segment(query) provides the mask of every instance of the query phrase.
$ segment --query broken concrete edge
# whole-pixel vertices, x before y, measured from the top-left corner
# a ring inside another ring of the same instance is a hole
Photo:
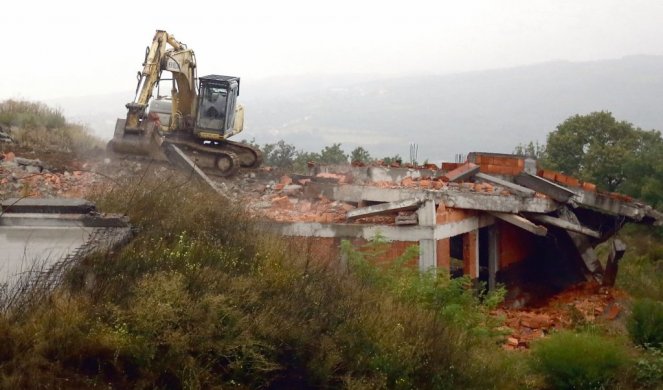
[[[414,199],[408,199],[363,207],[351,210],[347,212],[347,219],[350,220],[383,214],[407,210],[413,210],[419,207],[423,203],[423,199],[412,198]]]
[[[518,215],[506,213],[492,212],[491,214],[496,217],[502,220],[536,235],[545,237],[549,231],[546,227],[538,225],[532,222],[525,218]]]
[[[450,182],[455,182],[470,178],[476,175],[480,170],[480,166],[471,162],[467,162],[462,165],[445,174],[443,178]]]
[[[31,226],[42,227],[88,227],[101,228],[106,227],[113,228],[130,227],[128,217],[117,214],[70,214],[64,213],[60,214],[26,213],[8,213],[0,216],[0,226],[6,226],[27,227]]]
[[[518,184],[540,193],[544,194],[557,201],[564,203],[566,203],[575,193],[563,186],[541,177],[524,172],[514,177],[514,181]]]
[[[547,215],[540,215],[530,214],[529,218],[544,224],[546,224],[564,229],[565,230],[574,232],[586,235],[594,238],[601,239],[602,235],[600,232],[575,223],[558,218]]]
[[[435,190],[404,188],[384,188],[347,184],[341,186],[318,183],[311,183],[305,189],[305,195],[312,198],[324,196],[330,199],[347,202],[357,203],[361,201],[378,202],[396,202],[414,198],[423,199],[433,199],[437,204],[442,203],[448,207],[485,211],[507,212],[514,213],[522,212],[549,213],[558,209],[559,204],[548,198],[520,198],[513,196],[505,196],[485,193],[469,192],[464,192],[453,190]]]
[[[2,214],[17,213],[36,213],[69,214],[86,214],[95,211],[95,204],[84,199],[70,198],[9,198],[4,200],[0,203],[2,208]]]
[[[525,197],[533,197],[537,191],[496,177],[491,175],[478,172],[480,173],[475,174],[475,178],[482,179],[480,180],[491,182],[506,188],[511,191],[518,195]]]
[[[262,230],[283,236],[302,237],[333,238],[360,239],[371,240],[379,236],[388,241],[410,241],[415,243],[421,240],[438,240],[448,238],[473,231],[480,228],[494,224],[495,220],[492,216],[485,214],[442,225],[424,226],[399,226],[372,224],[356,224],[304,222],[279,222],[265,221],[257,224]]]

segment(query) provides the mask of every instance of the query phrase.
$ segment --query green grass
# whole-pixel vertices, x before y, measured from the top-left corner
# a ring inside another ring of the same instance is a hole
[[[544,376],[549,387],[556,389],[599,389],[610,388],[617,383],[617,379],[623,374],[628,363],[626,349],[605,337],[594,334],[565,331],[550,336],[535,343],[533,351],[533,365],[535,370]]]

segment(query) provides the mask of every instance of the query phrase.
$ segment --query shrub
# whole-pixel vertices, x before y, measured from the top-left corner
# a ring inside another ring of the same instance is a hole
[[[636,344],[647,347],[661,347],[663,344],[663,303],[648,298],[644,298],[635,301],[632,308],[632,312],[627,325],[629,333],[632,339]]]
[[[551,387],[562,389],[593,389],[606,388],[613,384],[620,371],[627,362],[624,348],[603,337],[593,334],[565,331],[553,335],[536,343],[533,349],[533,369],[543,375]]]
[[[635,378],[638,386],[645,388],[659,388],[663,387],[663,350],[652,348],[646,350],[635,363]]]
[[[66,123],[65,118],[60,109],[53,109],[42,103],[10,99],[0,103],[0,124],[10,126],[31,128],[36,127],[44,127],[50,129],[64,127]]]

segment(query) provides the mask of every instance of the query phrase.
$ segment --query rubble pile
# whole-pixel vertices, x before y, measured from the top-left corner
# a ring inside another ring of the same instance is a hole
[[[555,330],[568,329],[581,325],[595,323],[601,321],[612,321],[619,318],[623,308],[621,302],[626,298],[625,293],[617,289],[602,287],[594,282],[585,282],[569,288],[562,292],[551,297],[546,301],[528,308],[522,308],[516,309],[504,307],[494,311],[493,315],[505,318],[505,326],[503,330],[509,334],[503,347],[512,350],[529,348],[531,342],[544,336]]]
[[[312,179],[307,177],[296,179],[283,175],[278,182],[273,181],[263,184],[253,185],[253,194],[245,194],[249,204],[249,209],[256,215],[280,222],[309,222],[332,223],[345,221],[347,211],[354,209],[354,205],[338,201],[332,201],[321,195],[313,198],[304,196],[304,188]],[[340,175],[320,174],[320,178],[333,180],[337,182],[344,181],[345,177]]]
[[[57,172],[51,170],[48,165],[37,159],[29,159],[15,156],[14,152],[0,153],[0,197],[83,197],[87,189],[91,188],[100,178],[93,173],[83,170],[76,170]],[[82,164],[84,170],[87,164]]]

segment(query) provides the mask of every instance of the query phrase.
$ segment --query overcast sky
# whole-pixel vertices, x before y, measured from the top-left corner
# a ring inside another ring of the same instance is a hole
[[[446,73],[522,65],[553,60],[585,60],[615,58],[635,54],[663,54],[663,0],[541,0],[389,1],[337,0],[324,2],[297,0],[263,1],[246,0],[228,1],[66,1],[39,1],[21,0],[3,2],[0,26],[1,57],[0,98],[46,99],[56,97],[101,94],[134,89],[136,72],[140,69],[146,47],[151,42],[155,29],[164,29],[196,51],[200,74],[217,73],[241,76],[244,83],[282,74],[359,73],[390,75],[425,73]]]

